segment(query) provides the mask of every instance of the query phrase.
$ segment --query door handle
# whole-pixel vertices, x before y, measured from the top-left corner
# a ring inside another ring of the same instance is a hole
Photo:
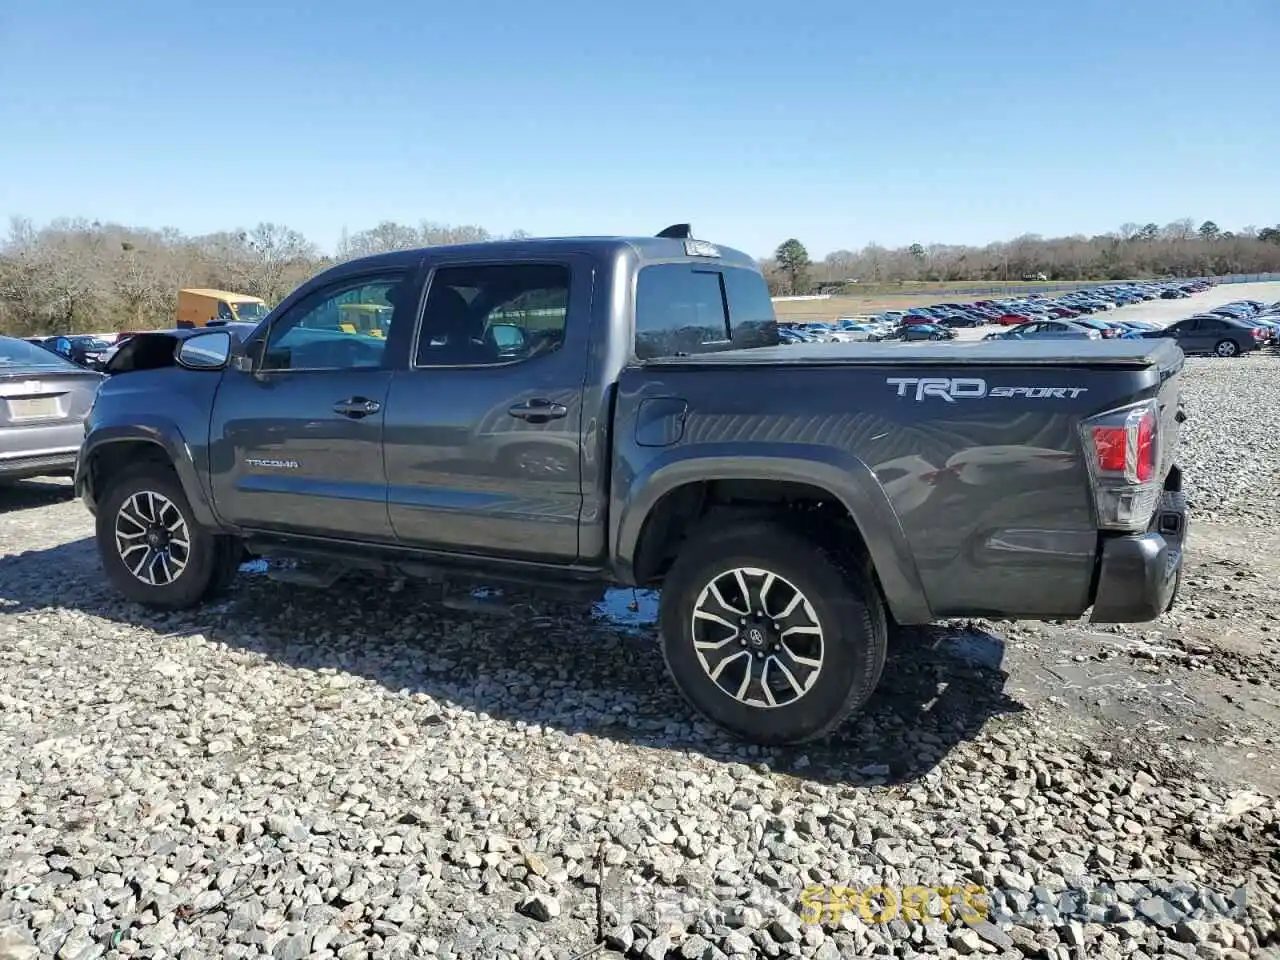
[[[534,398],[522,404],[513,405],[508,411],[510,416],[532,423],[545,423],[551,420],[565,417],[569,411],[565,405],[542,398]]]
[[[354,419],[358,419],[380,411],[381,404],[377,401],[359,397],[355,397],[335,403],[333,407],[334,412]]]

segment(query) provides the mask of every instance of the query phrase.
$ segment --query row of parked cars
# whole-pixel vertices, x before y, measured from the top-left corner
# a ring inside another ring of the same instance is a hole
[[[1050,320],[1079,320],[1090,315],[1149,300],[1184,298],[1213,286],[1214,281],[1208,278],[1116,283],[1070,292],[1054,297],[1037,294],[993,300],[980,300],[967,303],[944,303],[901,310],[886,311],[872,316],[842,318],[830,323],[795,323],[782,325],[782,336],[788,343],[821,342],[901,340],[940,340],[953,338],[955,328],[994,325],[1011,327]],[[1111,325],[1084,323],[1096,330],[1099,336],[1115,336],[1119,332],[1107,333]]]
[[[1262,349],[1280,347],[1280,301],[1269,304],[1254,300],[1238,300],[1180,320],[1146,336],[1174,338],[1186,354],[1209,354],[1227,358],[1234,357]]]
[[[1211,354],[1224,357],[1233,357],[1280,343],[1280,302],[1268,304],[1252,300],[1239,300],[1192,316],[1165,326],[1142,321],[1092,317],[1033,320],[1008,329],[989,333],[984,340],[1015,339],[1045,339],[1172,338],[1188,354]]]
[[[80,366],[98,370],[103,368],[108,354],[111,350],[117,338],[117,334],[75,334],[69,335],[35,336],[25,338],[27,342],[56,354]]]

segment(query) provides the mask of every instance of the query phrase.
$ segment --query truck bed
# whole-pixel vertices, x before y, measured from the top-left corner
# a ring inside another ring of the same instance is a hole
[[[788,479],[837,491],[843,502],[868,504],[865,536],[873,541],[900,538],[904,569],[917,578],[934,617],[992,615],[1038,619],[1079,616],[1090,602],[1099,539],[1089,462],[1081,442],[1083,420],[1148,398],[1158,398],[1161,424],[1159,475],[1166,476],[1176,452],[1179,383],[1185,355],[1171,340],[1135,339],[1110,341],[1028,342],[829,343],[743,349],[644,362],[624,371],[619,381],[613,476],[627,483],[690,462],[705,476],[714,469],[727,478],[770,475],[771,465],[789,458],[801,460]],[[615,502],[634,500],[634,492],[620,485]],[[954,397],[950,385],[964,385]]]
[[[764,365],[857,366],[912,365],[945,366],[1072,366],[1142,369],[1153,367],[1166,368],[1179,366],[1182,352],[1171,339],[1117,339],[1111,340],[1047,341],[989,341],[861,342],[797,344],[713,352],[681,357],[664,357],[644,361],[647,367],[723,367]]]

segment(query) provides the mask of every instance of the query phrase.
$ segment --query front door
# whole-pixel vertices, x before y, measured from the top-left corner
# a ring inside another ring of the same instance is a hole
[[[1188,318],[1166,327],[1165,334],[1171,333],[1179,347],[1186,353],[1194,353],[1201,349],[1200,344],[1200,334],[1198,328],[1199,318]]]
[[[578,557],[578,528],[583,506],[581,479],[582,392],[588,356],[593,275],[589,259],[567,256],[560,262],[440,265],[432,275],[410,365],[394,375],[388,396],[384,447],[392,528],[401,542],[416,547],[510,558],[571,562]]]
[[[211,485],[216,510],[224,521],[250,529],[325,537],[387,542],[394,540],[387,511],[382,446],[386,404],[393,363],[386,338],[345,332],[341,324],[343,304],[376,303],[392,307],[394,321],[412,325],[414,275],[410,269],[392,269],[348,276],[311,292],[285,311],[261,334],[268,338],[264,349],[256,339],[246,346],[256,359],[253,373],[227,369],[216,398],[211,425]]]

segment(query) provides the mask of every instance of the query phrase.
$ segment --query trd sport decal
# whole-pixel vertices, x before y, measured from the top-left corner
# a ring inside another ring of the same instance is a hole
[[[980,378],[886,378],[886,384],[895,386],[899,397],[913,396],[917,402],[929,398],[936,398],[952,403],[960,399],[1003,398],[1052,399],[1073,399],[1086,392],[1088,388],[1060,386],[997,386],[988,388],[986,381]]]

